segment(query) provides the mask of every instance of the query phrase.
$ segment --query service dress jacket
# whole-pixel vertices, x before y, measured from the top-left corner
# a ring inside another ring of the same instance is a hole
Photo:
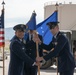
[[[58,71],[61,72],[68,71],[74,69],[75,65],[74,57],[73,56],[72,51],[69,44],[67,37],[60,32],[59,32],[56,37],[55,39],[53,36],[52,43],[51,41],[49,45],[46,45],[42,43],[41,46],[43,48],[47,50],[50,50],[50,53],[42,57],[46,60],[46,61],[52,58],[53,57],[57,57],[58,59]]]
[[[24,62],[27,64],[29,64],[31,67],[34,62],[25,52],[26,49],[24,44],[21,42],[17,36],[13,36],[15,37],[11,40],[10,47],[10,61],[9,66],[8,75],[22,75],[23,72]]]
[[[26,45],[27,47],[26,47],[26,53],[29,57],[31,57],[33,60],[36,60],[36,57],[37,57],[37,51],[36,52],[37,48],[36,48],[36,43],[32,40],[29,39],[29,33],[25,34],[25,37],[24,37],[26,41]],[[40,45],[38,44],[38,52],[39,52],[39,56],[43,56],[43,49],[42,48],[40,48]],[[41,35],[38,35],[39,39],[42,41],[43,40]],[[26,37],[28,37],[26,38]],[[27,45],[28,45],[28,46]]]

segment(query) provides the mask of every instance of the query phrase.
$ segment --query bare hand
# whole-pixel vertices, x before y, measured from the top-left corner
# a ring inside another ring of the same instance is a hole
[[[36,57],[36,61],[39,62],[43,60],[43,57]]]
[[[36,62],[36,66],[40,66],[41,65],[40,62]]]
[[[35,34],[33,38],[33,41],[36,42],[40,43],[41,41],[38,36],[38,34]]]

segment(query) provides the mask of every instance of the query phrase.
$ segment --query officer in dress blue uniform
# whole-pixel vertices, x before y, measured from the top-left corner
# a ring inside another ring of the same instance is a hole
[[[73,75],[74,73],[75,64],[73,55],[71,50],[69,44],[67,37],[60,32],[59,29],[58,23],[60,22],[50,22],[46,24],[49,26],[51,33],[52,31],[53,36],[52,43],[51,41],[49,45],[44,45],[46,44],[41,43],[41,46],[43,49],[50,50],[49,54],[46,55],[42,57],[36,58],[37,61],[45,60],[46,61],[52,58],[53,57],[57,57],[58,59],[58,71],[60,74],[61,75]],[[34,40],[37,41],[39,40]]]
[[[15,31],[15,35],[12,39],[10,45],[10,59],[9,68],[8,75],[23,75],[23,72],[24,62],[30,66],[34,66],[36,64],[34,60],[29,57],[25,52],[26,50],[25,46],[23,42],[24,33],[26,28],[26,26],[22,24],[19,24],[13,27],[15,28],[13,28]],[[28,45],[27,44],[27,46],[28,46]]]
[[[27,55],[34,60],[36,60],[36,57],[37,57],[37,52],[36,52],[36,43],[33,41],[33,38],[36,32],[35,32],[36,31],[31,29],[29,31],[28,33],[25,33],[24,39],[25,38],[26,41],[26,44],[29,44],[29,47],[26,47],[26,53]],[[26,63],[24,64],[24,75],[37,75],[37,66],[33,66],[32,67],[28,65]],[[39,47],[39,56],[43,56],[43,52],[42,49],[40,49],[40,47]],[[42,36],[38,35],[41,41],[42,40]],[[31,47],[30,47],[30,44],[31,44]],[[30,48],[29,47],[30,47]]]

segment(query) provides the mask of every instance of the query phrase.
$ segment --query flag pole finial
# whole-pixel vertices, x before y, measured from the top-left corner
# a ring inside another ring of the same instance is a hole
[[[4,8],[5,3],[4,0],[3,0],[2,4],[3,6],[3,10]]]
[[[36,13],[34,9],[33,13],[36,15]]]
[[[35,13],[35,9],[33,12]]]
[[[59,6],[57,2],[56,1],[55,7],[56,5],[56,10],[58,10],[58,6]]]

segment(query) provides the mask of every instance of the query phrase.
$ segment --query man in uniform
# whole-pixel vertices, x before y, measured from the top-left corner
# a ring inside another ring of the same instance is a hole
[[[23,42],[24,33],[25,33],[26,26],[22,24],[19,24],[13,27],[15,28],[13,28],[15,31],[15,35],[12,39],[10,45],[10,59],[9,68],[8,75],[23,75],[23,72],[24,62],[30,66],[32,66],[36,65],[35,60],[31,59],[25,52],[26,50],[25,46]],[[28,46],[28,45],[27,44],[27,46]]]
[[[31,29],[28,31],[28,33],[25,33],[24,39],[25,38],[26,41],[26,44],[28,44],[29,45],[29,47],[26,48],[26,53],[29,57],[32,58],[33,60],[36,60],[36,57],[37,57],[37,51],[36,51],[36,43],[33,41],[33,38],[35,34],[36,33],[35,30],[31,28]],[[37,66],[30,66],[27,64],[26,63],[24,64],[24,75],[37,75]],[[38,46],[39,47],[39,56],[43,56],[43,52],[42,49],[40,49],[40,47]],[[42,36],[38,35],[41,41],[42,40]],[[30,46],[32,46],[30,47]]]
[[[36,58],[37,62],[38,61],[46,60],[46,61],[52,58],[53,57],[57,57],[58,59],[58,70],[60,74],[61,75],[73,75],[74,73],[75,64],[73,55],[71,50],[69,44],[67,37],[60,32],[59,29],[58,23],[60,22],[50,22],[46,24],[49,26],[51,33],[52,31],[53,36],[52,43],[51,41],[49,45],[44,45],[46,44],[41,43],[41,46],[43,49],[50,50],[49,54],[45,55],[46,56]],[[35,41],[39,41],[40,40],[36,38]]]

